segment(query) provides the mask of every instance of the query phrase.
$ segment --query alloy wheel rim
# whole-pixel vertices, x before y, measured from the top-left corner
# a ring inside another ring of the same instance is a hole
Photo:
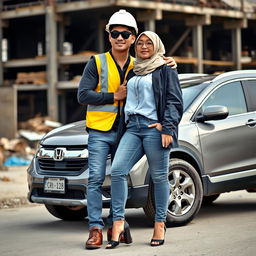
[[[192,207],[194,203],[195,199],[195,186],[194,182],[190,176],[185,172],[182,170],[177,169],[169,173],[170,193],[168,205],[168,212],[173,215],[176,216],[181,216],[187,213]]]

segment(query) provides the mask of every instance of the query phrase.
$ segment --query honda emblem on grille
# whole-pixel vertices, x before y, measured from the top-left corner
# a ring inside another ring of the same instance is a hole
[[[53,159],[56,161],[62,161],[64,159],[65,153],[65,148],[57,148],[54,150],[54,154]]]

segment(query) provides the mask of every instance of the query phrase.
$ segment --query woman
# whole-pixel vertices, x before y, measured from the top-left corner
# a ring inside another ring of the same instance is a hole
[[[163,58],[165,51],[164,46],[157,34],[151,31],[147,31],[140,34],[135,43],[136,61],[135,60],[134,71],[135,75],[128,81],[127,88],[128,94],[125,109],[125,119],[127,123],[127,129],[122,138],[118,147],[111,169],[112,184],[111,188],[112,200],[113,220],[112,239],[107,245],[107,249],[115,248],[119,243],[121,236],[123,235],[126,243],[130,243],[131,239],[129,227],[125,220],[124,214],[128,191],[127,182],[127,175],[135,163],[145,154],[146,154],[149,165],[151,178],[154,185],[155,205],[155,220],[153,237],[150,243],[151,246],[158,246],[164,244],[165,228],[165,223],[167,212],[169,193],[168,168],[170,148],[177,146],[177,138],[178,126],[183,112],[182,95],[176,70],[167,67]]]

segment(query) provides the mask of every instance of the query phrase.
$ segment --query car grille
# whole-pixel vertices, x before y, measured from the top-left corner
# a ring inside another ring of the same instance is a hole
[[[83,160],[85,159],[79,160],[73,160],[57,161],[50,159],[39,159],[39,165],[41,170],[44,171],[66,172],[71,172],[75,173],[79,172],[88,168],[88,160]]]
[[[46,147],[41,147],[37,154],[37,159],[39,167],[38,173],[45,175],[69,175],[73,176],[75,175],[79,175],[87,169],[88,169],[88,152],[86,148],[81,148],[59,147],[52,148]]]

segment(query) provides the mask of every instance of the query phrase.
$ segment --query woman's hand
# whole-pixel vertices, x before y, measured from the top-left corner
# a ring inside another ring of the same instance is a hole
[[[177,64],[175,60],[173,59],[175,58],[169,57],[165,57],[164,55],[163,59],[166,61],[166,65],[170,66],[172,69],[176,69],[177,68]]]
[[[171,135],[165,134],[161,134],[162,140],[162,145],[165,149],[166,148],[172,143],[173,139]],[[157,130],[162,131],[162,125],[159,123],[155,123],[148,126],[149,127],[155,127]]]
[[[155,127],[157,130],[162,131],[162,127],[161,123],[155,123],[147,126],[150,127]]]
[[[162,146],[166,148],[172,143],[173,139],[171,135],[165,134],[161,134],[162,136]]]

